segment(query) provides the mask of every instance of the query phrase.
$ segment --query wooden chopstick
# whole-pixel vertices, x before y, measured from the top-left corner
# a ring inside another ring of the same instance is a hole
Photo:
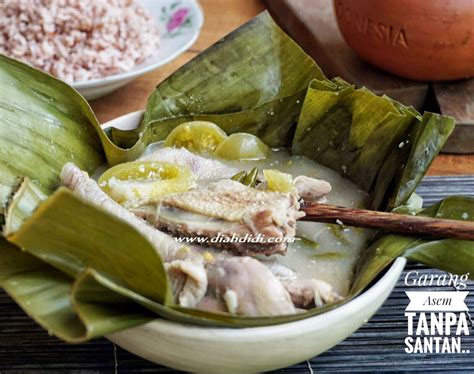
[[[469,221],[451,220],[409,215],[342,207],[331,205],[305,202],[300,209],[307,214],[300,220],[309,221],[331,223],[359,227],[377,229],[382,229],[394,233],[410,235],[426,236],[436,238],[451,238],[467,240],[474,240],[474,222]]]

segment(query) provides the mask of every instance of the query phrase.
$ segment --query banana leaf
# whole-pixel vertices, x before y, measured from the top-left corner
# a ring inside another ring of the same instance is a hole
[[[368,247],[360,263],[352,288],[353,292],[359,292],[367,287],[376,277],[384,269],[397,257],[402,256],[410,260],[446,271],[458,274],[469,274],[470,279],[474,279],[474,241],[449,239],[433,240],[418,237],[394,235],[385,235]],[[459,196],[451,196],[432,206],[421,211],[417,215],[457,220],[469,220],[474,221],[474,198]]]
[[[28,315],[51,334],[71,343],[80,342],[105,335],[121,329],[132,327],[149,321],[156,317],[134,303],[128,298],[112,292],[107,287],[103,287],[92,279],[83,276],[76,281],[71,277],[42,261],[27,253],[22,251],[4,239],[0,238],[0,285]],[[80,283],[79,291],[73,292],[73,285]],[[85,277],[87,282],[82,281]]]
[[[294,321],[328,311],[342,304],[335,304],[313,309],[303,314],[268,318],[234,317],[225,313],[211,313],[204,311],[164,305],[124,286],[118,279],[90,268],[81,268],[74,278],[69,276],[40,260],[41,256],[36,257],[20,250],[4,240],[0,242],[0,284],[30,316],[51,333],[68,342],[79,342],[151,321],[159,316],[177,321],[203,325],[235,327],[250,327],[272,325]],[[451,240],[425,240],[417,238],[392,235],[386,235],[371,246],[355,281],[352,291],[343,303],[350,301],[359,294],[397,257],[401,255],[424,264],[435,265],[447,271],[470,273],[472,279],[474,259],[474,243],[469,241]],[[447,199],[421,212],[420,214],[452,219],[462,219],[467,212],[470,218],[474,217],[474,198],[454,197]],[[60,245],[47,252],[50,258],[60,257],[64,249],[71,245],[67,239]],[[50,198],[49,210],[62,209],[64,202],[56,199],[57,193]],[[41,218],[36,221],[40,226],[46,223]],[[442,256],[443,266],[439,266],[438,256]],[[66,196],[77,199],[74,195],[66,192]],[[462,213],[459,208],[461,202],[463,207]],[[84,222],[79,222],[80,229]],[[429,247],[428,252],[423,247]]]
[[[52,191],[59,185],[58,174],[65,162],[72,160],[90,173],[104,163],[104,157],[97,130],[98,124],[87,103],[69,85],[1,54],[0,59],[0,79],[2,86],[0,93],[0,116],[1,120],[0,133],[0,183],[10,185],[14,177],[29,176],[47,191]]]
[[[5,232],[15,232],[22,226],[25,221],[29,219],[32,214],[47,197],[47,196],[39,186],[33,181],[32,181],[26,176],[12,192],[12,196],[8,203],[8,208],[6,211],[6,221],[3,230]]]
[[[283,323],[322,313],[340,305],[335,304],[291,316],[252,318],[183,308],[173,304],[163,262],[149,242],[125,222],[59,186],[59,172],[64,163],[71,161],[91,174],[106,162],[111,165],[136,158],[148,144],[163,139],[177,124],[195,119],[214,121],[229,133],[244,131],[257,135],[270,146],[291,146],[292,153],[304,155],[339,172],[370,193],[373,208],[388,210],[400,208],[406,203],[453,129],[453,118],[427,113],[423,115],[387,97],[379,97],[364,89],[358,89],[338,78],[328,80],[314,61],[280,30],[267,13],[263,13],[228,36],[184,66],[158,85],[149,99],[143,122],[135,131],[113,129],[109,132],[102,131],[87,102],[72,88],[50,76],[4,56],[0,58],[0,75],[7,84],[1,94],[0,141],[0,214],[6,214],[3,232],[6,240],[0,239],[0,284],[30,316],[52,333],[67,341],[78,342],[146,322],[158,317],[198,324],[239,327]],[[472,269],[473,242],[432,240],[382,234],[377,242],[368,247],[359,263],[351,293],[343,302],[347,302],[361,292],[398,256],[402,255],[425,264],[458,273]],[[426,210],[422,214],[461,219],[467,211],[471,221],[474,215],[471,199],[461,198],[446,201]]]
[[[323,85],[314,80],[309,86],[292,143],[292,152],[306,156],[338,172],[361,187],[372,195],[372,209],[384,208],[389,209],[404,203],[411,195],[454,127],[454,119],[427,112],[422,117],[412,109],[407,108],[385,96],[380,97],[363,88],[358,90],[346,84]]]
[[[274,23],[269,15],[265,12],[224,38],[182,67],[170,77],[159,84],[149,98],[145,115],[142,123],[136,130],[124,131],[113,129],[111,136],[114,142],[120,146],[137,148],[141,152],[144,144],[164,139],[173,128],[179,124],[191,120],[208,120],[216,123],[229,133],[246,132],[256,135],[269,145],[275,147],[290,144],[293,127],[300,112],[308,85],[313,79],[326,80],[322,72],[315,62],[290,38]]]
[[[119,280],[127,287],[136,292],[166,305],[172,302],[163,262],[151,243],[133,228],[117,217],[83,200],[65,187],[61,187],[47,200],[36,209],[29,219],[15,233],[5,232],[8,240],[21,248],[26,248],[28,252],[72,277],[76,277],[88,267],[95,269],[98,273],[105,273],[113,279]]]
[[[35,181],[44,194],[49,194],[59,186],[59,172],[66,161],[73,161],[86,171],[92,172],[105,162],[104,152],[98,131],[100,127],[88,104],[75,90],[65,83],[15,60],[0,54],[0,80],[2,87],[0,93],[0,222],[4,222],[5,207],[12,193],[18,186],[21,178],[26,176]],[[108,141],[106,135],[102,134],[103,138]]]
[[[112,163],[122,158],[123,151],[109,140],[105,133],[100,129],[100,125],[86,100],[80,94],[67,84],[51,76],[4,55],[0,55],[0,81],[2,88],[0,94],[0,216],[4,215],[4,209],[11,192],[18,184],[18,178],[26,176],[37,182],[38,186],[47,194],[55,190],[59,184],[59,173],[62,167],[67,161],[71,161],[85,171],[93,172],[107,160]]]

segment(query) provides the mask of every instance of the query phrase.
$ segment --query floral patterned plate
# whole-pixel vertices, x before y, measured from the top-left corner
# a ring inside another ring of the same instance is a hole
[[[86,99],[91,100],[99,98],[111,93],[134,79],[170,62],[186,51],[197,39],[204,21],[204,16],[201,8],[197,0],[139,0],[155,20],[161,36],[161,45],[156,54],[127,72],[113,75],[103,78],[80,82],[71,85],[82,94]]]

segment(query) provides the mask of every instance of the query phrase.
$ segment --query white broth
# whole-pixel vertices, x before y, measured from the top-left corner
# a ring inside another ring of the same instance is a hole
[[[287,254],[283,256],[278,255],[272,256],[280,263],[288,267],[297,273],[299,278],[316,278],[330,283],[339,294],[346,295],[350,288],[353,276],[353,271],[362,250],[374,231],[335,225],[298,221],[297,226],[297,236],[308,240],[297,240],[289,245]],[[328,181],[332,185],[332,190],[327,196],[327,203],[347,207],[361,208],[366,206],[367,194],[338,173],[303,156],[291,156],[287,150],[273,150],[271,158],[261,161],[248,161],[226,162],[243,170],[249,170],[254,167],[258,167],[260,171],[267,168],[276,169],[294,176],[303,175]]]
[[[341,221],[339,225],[298,221],[297,226],[296,241],[289,244],[286,256],[274,255],[270,257],[294,271],[300,279],[319,279],[330,283],[340,295],[347,295],[352,282],[354,268],[363,249],[374,231],[357,228],[345,227]],[[331,192],[326,196],[328,204],[361,208],[366,206],[367,194],[338,173],[303,156],[294,156],[284,149],[274,149],[270,157],[264,160],[244,160],[236,161],[218,160],[240,171],[244,170],[248,171],[255,167],[259,169],[260,176],[263,169],[276,169],[294,176],[303,175],[328,181],[332,187]],[[148,154],[161,147],[163,143],[156,143],[149,146],[143,155]]]

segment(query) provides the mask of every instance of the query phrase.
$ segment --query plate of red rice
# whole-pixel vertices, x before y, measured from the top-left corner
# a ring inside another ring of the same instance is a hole
[[[0,53],[27,63],[52,75],[70,84],[89,100],[107,95],[135,78],[170,62],[188,49],[198,37],[204,20],[203,12],[196,0],[4,0],[0,5],[2,20],[0,27]]]

